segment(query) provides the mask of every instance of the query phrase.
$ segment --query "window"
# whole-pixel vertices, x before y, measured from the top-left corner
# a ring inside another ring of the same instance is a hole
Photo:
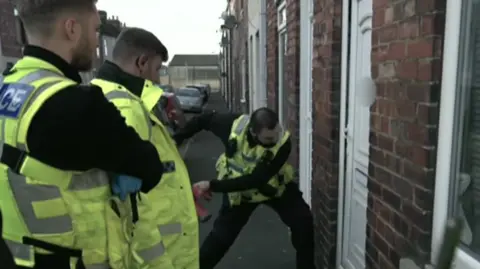
[[[480,17],[474,15],[480,13],[480,0],[463,0],[459,1],[448,1],[448,9],[445,38],[442,89],[437,164],[434,217],[433,244],[434,254],[438,255],[436,237],[442,236],[445,218],[454,216],[462,218],[465,224],[461,237],[461,245],[457,255],[456,268],[469,269],[480,268]],[[448,195],[449,199],[444,199]]]
[[[108,56],[108,48],[107,39],[106,41],[105,36],[103,40],[104,51],[104,55],[105,57]]]
[[[287,31],[286,8],[286,1],[282,1],[278,7],[277,19],[278,17],[278,68],[278,97],[278,110],[280,123],[284,126],[286,126],[287,113],[286,90],[285,68],[286,64],[287,42]]]

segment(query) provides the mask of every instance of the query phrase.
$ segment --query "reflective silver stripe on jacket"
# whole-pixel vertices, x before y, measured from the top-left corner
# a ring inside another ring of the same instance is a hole
[[[141,102],[132,97],[128,92],[116,90],[112,90],[104,96],[110,101],[112,101],[116,99],[127,99],[134,100],[140,102]],[[152,135],[152,123],[150,119],[150,115],[148,111],[147,111],[142,103],[141,104],[142,110],[144,114],[145,120],[147,121],[148,131],[148,139],[151,139]]]
[[[102,263],[98,264],[89,264],[91,265],[85,264],[85,269],[109,269],[111,268],[109,264],[107,263]]]
[[[240,136],[246,127],[247,127],[250,120],[250,116],[246,115],[242,115],[234,131],[235,135],[239,136],[239,134]],[[254,157],[248,156],[243,152],[241,152],[241,155],[244,161],[255,164],[258,160],[258,158]]]
[[[141,258],[143,261],[147,263],[157,258],[162,256],[165,252],[165,246],[162,240],[156,244],[149,248],[144,249],[137,252],[137,253]],[[172,223],[168,224],[165,224],[158,227],[160,233],[162,237],[170,235],[178,234],[182,233],[182,227],[181,223]]]
[[[73,230],[72,219],[68,214],[48,217],[43,216],[40,218],[36,216],[34,207],[44,202],[64,200],[58,187],[51,185],[37,184],[27,183],[27,177],[17,174],[8,168],[7,174],[10,187],[19,210],[30,233],[35,234],[47,234],[51,235],[69,232]],[[68,189],[71,191],[77,191],[93,189],[110,184],[106,173],[99,170],[93,170],[73,176]],[[31,260],[32,248],[17,242],[8,241],[9,248],[17,259]],[[40,79],[48,77],[62,77],[58,74],[47,70],[38,70],[20,79],[17,83],[31,84]],[[40,94],[55,84],[65,82],[62,80],[43,85],[35,91],[26,105],[24,112],[37,99]],[[5,137],[6,120],[2,119],[2,138]],[[1,144],[5,142],[2,139]]]
[[[228,160],[228,165],[229,169],[230,169],[240,174],[243,174],[243,168],[242,168],[232,161]]]
[[[12,255],[13,256],[17,259],[27,261],[31,261],[34,254],[33,247],[29,246],[13,241],[6,239],[4,239]]]
[[[238,123],[234,131],[234,134],[237,135],[241,135],[244,129],[245,129],[249,122],[250,118],[250,116],[246,115],[242,115],[241,118]]]
[[[48,70],[42,69],[31,73],[25,76],[15,83],[31,84],[38,80],[43,79],[48,77],[57,78],[62,78],[61,74]],[[28,110],[28,109],[40,95],[53,86],[59,83],[64,82],[64,79],[59,81],[55,81],[47,83],[43,85],[36,89],[25,105],[23,109],[24,112]],[[27,151],[26,145],[22,143],[17,143],[16,147],[24,151]],[[19,128],[17,128],[16,135],[17,138],[19,133]]]
[[[38,218],[35,213],[34,209],[34,205],[43,202],[50,201],[56,199],[62,199],[62,195],[58,187],[51,185],[29,184],[26,177],[15,173],[10,169],[8,169],[8,177],[11,189],[15,198],[18,207],[23,216],[26,225],[29,231],[34,234],[51,234],[68,232],[73,230],[72,220],[69,214],[44,218]],[[71,191],[81,191],[98,188],[99,187],[108,186],[109,182],[106,173],[100,170],[93,170],[73,176],[68,189]]]
[[[241,152],[241,153],[243,160],[247,162],[256,164],[259,159],[256,157],[247,156],[244,152]]]

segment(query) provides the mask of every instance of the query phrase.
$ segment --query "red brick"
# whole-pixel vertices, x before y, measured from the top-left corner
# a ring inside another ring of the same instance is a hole
[[[376,31],[375,32],[377,36],[379,44],[380,43],[388,43],[392,41],[394,41],[398,39],[398,35],[399,29],[398,31],[398,26],[394,24],[395,25],[391,25],[385,26],[381,28]]]
[[[389,4],[389,0],[373,0],[373,8],[376,10],[378,8],[387,6]]]
[[[374,28],[383,26],[385,23],[385,9],[380,9],[380,8],[376,10],[376,11],[373,15],[372,27]]]
[[[405,42],[392,42],[394,43],[390,43],[389,46],[386,59],[389,60],[401,60],[405,58],[407,52],[407,48],[405,44]]]
[[[435,151],[438,119],[439,84],[441,80],[442,43],[444,28],[443,20],[444,8],[435,0],[416,1],[414,10],[411,1],[407,10],[404,6],[409,0],[387,1],[374,1],[374,21],[383,19],[386,24],[382,25],[376,23],[372,33],[372,76],[377,84],[377,102],[371,110],[371,118],[369,186],[370,196],[374,197],[371,211],[374,213],[368,218],[368,224],[373,230],[366,241],[371,242],[371,252],[377,254],[375,258],[368,257],[367,261],[374,269],[397,268],[399,259],[407,255],[415,260],[420,264],[425,261],[425,253],[429,253],[430,232],[432,220],[433,200]],[[386,249],[382,241],[375,240],[378,232],[388,240],[390,247]],[[386,132],[382,127],[382,121],[385,117],[390,122]],[[412,251],[410,245],[421,244],[419,248]],[[385,224],[379,224],[379,220],[385,220]]]
[[[402,101],[404,100],[400,100],[396,102],[396,116],[400,118],[404,118],[413,119],[416,117],[417,113],[417,108],[416,103],[413,102],[409,100]]]
[[[420,33],[419,18],[415,17],[413,17],[406,20],[399,24],[398,29],[398,39],[403,39],[401,40],[416,38],[420,36]]]
[[[423,35],[429,35],[435,33],[435,20],[436,16],[433,14],[431,15],[426,15],[422,17],[421,18],[421,27],[420,34]]]
[[[397,77],[401,79],[417,79],[419,71],[419,64],[415,61],[405,61],[397,63],[396,69]]]
[[[420,39],[422,40],[412,41],[414,42],[409,42],[407,46],[407,57],[414,58],[423,58],[432,57],[434,54],[433,49],[433,45],[434,39]]]

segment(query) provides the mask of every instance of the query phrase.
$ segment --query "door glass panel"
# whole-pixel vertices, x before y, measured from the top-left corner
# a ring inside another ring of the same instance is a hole
[[[456,107],[456,114],[458,133],[453,142],[455,155],[452,159],[452,164],[455,172],[452,178],[451,190],[454,198],[449,212],[464,219],[466,225],[461,236],[462,248],[476,258],[480,258],[480,16],[473,16],[480,11],[480,5],[479,1],[466,0],[462,9],[463,16],[460,43],[460,59],[458,71],[457,91],[459,103]]]

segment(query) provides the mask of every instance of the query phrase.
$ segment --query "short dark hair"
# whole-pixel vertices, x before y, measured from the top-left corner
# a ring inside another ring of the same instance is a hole
[[[142,54],[153,55],[157,55],[161,57],[163,61],[168,61],[168,50],[158,38],[152,33],[146,30],[140,28],[136,28],[132,27],[123,30],[119,35],[117,39],[113,49],[112,54],[114,61],[121,60],[126,60],[132,57],[136,57]]]
[[[266,107],[262,107],[254,111],[251,116],[250,124],[250,128],[251,128],[253,132],[258,133],[262,130],[266,128],[270,130],[274,129],[278,124],[279,122],[278,116],[276,112],[275,112],[271,109]]]
[[[53,24],[59,15],[66,11],[78,12],[87,11],[94,11],[97,0],[15,0],[15,6],[27,32],[38,34],[44,36],[48,36],[52,34],[54,29]]]

